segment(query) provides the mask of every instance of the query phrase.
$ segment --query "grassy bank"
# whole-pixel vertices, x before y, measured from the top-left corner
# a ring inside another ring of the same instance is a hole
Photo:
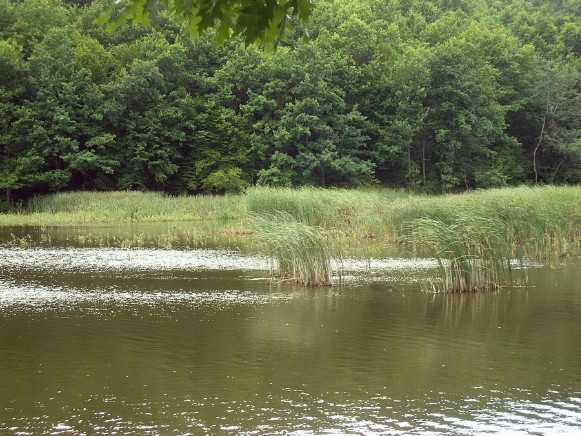
[[[0,214],[0,225],[78,225],[98,223],[122,223],[202,220],[222,220],[243,218],[246,214],[246,199],[242,196],[211,196],[207,195],[174,197],[152,192],[122,191],[118,192],[72,192],[32,198],[20,214]]]
[[[206,221],[236,219],[236,225],[231,229],[234,233],[266,241],[267,249],[280,266],[279,276],[284,279],[300,275],[303,283],[329,284],[331,275],[327,258],[332,255],[327,245],[331,239],[339,249],[366,243],[399,244],[411,251],[420,250],[441,260],[442,281],[446,289],[475,290],[502,286],[512,280],[511,262],[515,259],[533,258],[542,259],[581,254],[581,186],[571,187],[546,186],[497,189],[444,196],[424,196],[386,189],[351,190],[310,188],[292,189],[260,187],[251,189],[245,194],[233,196],[209,196],[171,197],[155,193],[127,192],[98,193],[92,192],[66,193],[33,199],[21,214],[0,214],[0,225],[77,225],[97,223],[124,223],[201,220]]]
[[[569,187],[548,186],[539,188],[527,187],[498,189],[443,196],[424,196],[386,189],[355,190],[308,188],[293,189],[260,187],[250,189],[246,194],[229,196],[186,196],[172,197],[157,193],[131,192],[74,192],[33,198],[21,213],[0,214],[0,225],[79,225],[97,223],[128,223],[234,219],[240,222],[251,216],[284,213],[306,225],[322,227],[334,235],[352,243],[363,240],[414,244],[414,237],[410,223],[423,217],[460,228],[472,218],[501,219],[529,257],[541,257],[573,253],[578,250],[581,237],[581,186]],[[247,228],[236,229],[242,232],[251,231],[250,223]]]
[[[387,190],[359,190],[285,189],[257,188],[247,192],[248,211],[256,213],[286,212],[305,224],[320,226],[353,239],[370,238],[391,242],[415,244],[415,240],[410,223],[422,218],[436,220],[446,225],[461,227],[472,218],[485,220],[500,219],[505,222],[515,241],[524,247],[527,255],[534,257],[546,257],[554,255],[571,254],[579,250],[581,235],[581,187],[548,187],[522,187],[475,191],[462,194],[442,196],[430,196],[410,195],[403,192]]]

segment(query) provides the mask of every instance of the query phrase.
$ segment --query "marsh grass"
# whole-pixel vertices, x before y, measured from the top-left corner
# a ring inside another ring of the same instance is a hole
[[[405,192],[386,189],[344,189],[255,187],[240,195],[172,197],[157,193],[131,192],[92,192],[62,193],[33,199],[22,213],[0,214],[0,225],[73,225],[97,223],[126,223],[197,220],[202,223],[230,219],[230,235],[272,241],[272,256],[279,261],[280,276],[313,284],[331,282],[330,266],[324,258],[329,257],[330,243],[336,252],[378,252],[373,248],[401,245],[401,248],[415,250],[419,247],[430,250],[442,259],[441,269],[450,269],[446,276],[458,278],[446,285],[450,290],[490,288],[501,286],[514,278],[511,263],[516,259],[552,260],[559,256],[581,255],[581,186],[558,187],[557,186],[494,189],[442,196],[413,195]],[[140,240],[104,242],[104,244],[150,244]],[[177,243],[170,238],[155,243],[171,247]],[[307,271],[311,258],[316,259],[312,272]],[[205,238],[196,234],[194,243]]]
[[[285,212],[304,224],[319,226],[342,236],[343,241],[375,241],[379,243],[397,243],[408,244],[414,236],[408,223],[421,218],[431,219],[456,228],[466,224],[470,217],[483,219],[470,225],[477,231],[480,224],[486,229],[491,220],[501,220],[511,231],[512,243],[520,247],[523,256],[549,260],[557,256],[577,255],[581,253],[581,186],[563,187],[548,186],[544,187],[524,187],[495,189],[442,196],[413,195],[400,191],[385,189],[355,190],[308,188],[295,189],[283,188],[254,188],[248,191],[248,211],[255,213],[270,213]]]
[[[514,232],[510,224],[497,217],[482,217],[471,215],[457,217],[456,223],[451,225],[429,218],[420,218],[410,222],[410,233],[413,243],[427,247],[439,262],[440,281],[430,283],[429,287],[434,291],[465,292],[493,289],[515,284],[517,279],[513,263],[520,263],[519,285],[526,281],[526,270],[522,268],[523,262],[522,246],[515,243]]]
[[[298,221],[292,216],[286,213],[280,212],[275,214],[263,215],[254,215],[253,224],[265,250],[273,262],[273,278],[278,281],[299,283],[308,286],[327,286],[333,284],[333,273],[331,265],[332,251],[329,237],[321,227],[311,226]]]
[[[212,196],[208,195],[190,196],[170,196],[153,192],[119,191],[117,192],[70,192],[32,198],[23,213],[19,215],[5,215],[0,217],[0,222],[14,222],[14,218],[18,218],[21,224],[43,225],[54,224],[81,224],[103,222],[125,223],[167,221],[210,220],[223,220],[241,218],[246,214],[246,203],[243,196]]]

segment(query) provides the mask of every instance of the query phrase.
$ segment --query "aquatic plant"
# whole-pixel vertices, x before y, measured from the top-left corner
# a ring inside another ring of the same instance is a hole
[[[331,249],[329,237],[321,227],[311,226],[298,221],[288,213],[279,213],[264,215],[254,215],[253,224],[265,250],[277,266],[272,268],[273,274],[279,281],[290,281],[310,286],[321,286],[333,284],[331,261]]]
[[[523,259],[519,245],[515,243],[512,228],[508,223],[497,217],[481,217],[473,215],[459,216],[454,224],[447,224],[439,220],[428,218],[420,218],[411,222],[411,239],[414,243],[428,248],[439,262],[440,281],[430,283],[431,289],[437,291],[460,292],[479,291],[489,289],[495,289],[515,283],[513,262],[518,261],[522,267]],[[521,280],[525,280],[524,269],[520,267]]]

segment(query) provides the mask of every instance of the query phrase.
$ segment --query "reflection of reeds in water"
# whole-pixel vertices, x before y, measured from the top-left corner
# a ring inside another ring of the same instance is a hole
[[[331,250],[329,240],[322,228],[307,225],[297,221],[289,214],[278,213],[270,215],[256,215],[253,220],[254,226],[260,239],[271,257],[277,264],[276,277],[282,281],[291,281],[310,286],[317,286],[332,285]]]
[[[412,227],[411,238],[414,243],[428,247],[436,257],[439,263],[440,281],[430,284],[431,288],[437,291],[464,292],[494,289],[512,284],[515,280],[512,264],[514,257],[522,263],[523,258],[519,244],[515,243],[514,232],[510,225],[500,218],[482,217],[468,215],[457,217],[454,224],[446,224],[441,221],[428,218],[422,218],[412,221]]]

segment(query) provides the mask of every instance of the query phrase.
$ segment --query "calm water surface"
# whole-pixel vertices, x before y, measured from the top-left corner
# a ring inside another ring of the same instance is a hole
[[[421,293],[419,283],[434,271],[430,260],[396,259],[345,262],[345,284],[327,290],[267,285],[268,261],[233,251],[87,248],[0,248],[0,434],[471,434],[494,433],[519,434],[581,434],[581,262],[575,258],[551,267],[530,267],[528,288],[509,288],[496,292],[456,295],[436,295]]]

